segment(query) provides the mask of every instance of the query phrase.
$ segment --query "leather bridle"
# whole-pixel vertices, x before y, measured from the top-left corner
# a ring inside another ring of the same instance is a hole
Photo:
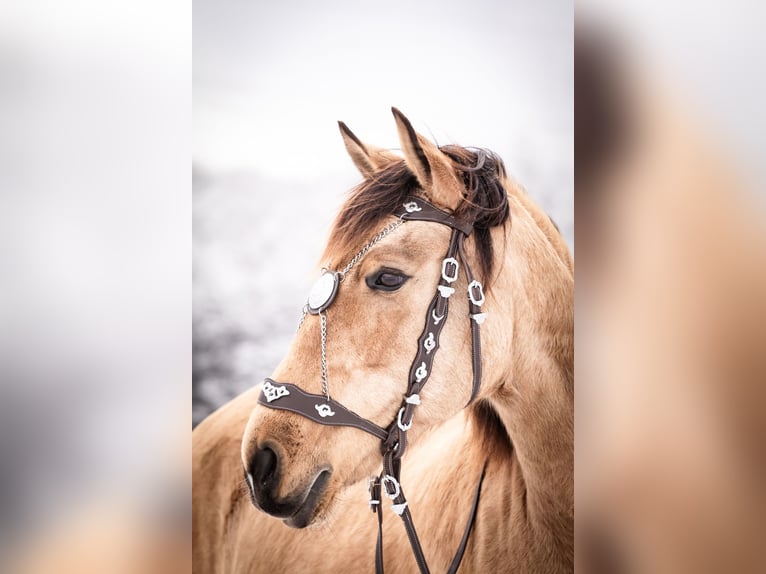
[[[458,279],[461,264],[467,277],[472,346],[473,385],[468,405],[477,397],[481,383],[481,354],[480,327],[487,315],[480,310],[485,298],[482,284],[474,278],[464,252],[463,242],[473,230],[473,221],[460,220],[420,198],[409,196],[395,214],[399,220],[374,237],[341,272],[325,271],[313,290],[306,311],[322,319],[322,355],[323,395],[307,393],[295,385],[266,379],[257,403],[269,408],[294,412],[322,425],[354,427],[381,439],[383,470],[379,476],[369,480],[370,505],[378,520],[378,536],[376,550],[376,574],[383,574],[383,561],[381,492],[392,501],[391,509],[402,519],[421,573],[428,574],[429,570],[412,519],[409,507],[400,483],[401,459],[407,447],[407,433],[411,426],[415,409],[420,403],[420,393],[429,380],[441,333],[447,318],[450,298],[455,292],[453,285]],[[326,384],[325,338],[326,334],[326,310],[336,298],[343,277],[375,243],[405,221],[425,221],[449,226],[452,231],[437,290],[427,309],[425,326],[418,340],[418,351],[410,369],[407,390],[397,415],[388,427],[383,428],[351,411],[330,397]],[[464,533],[448,572],[454,574],[460,566],[475,519],[486,468],[486,461],[475,491],[472,507]]]

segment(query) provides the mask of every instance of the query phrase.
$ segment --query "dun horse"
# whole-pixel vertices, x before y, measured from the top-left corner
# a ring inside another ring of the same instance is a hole
[[[193,433],[193,515],[194,571],[200,574],[231,572],[432,572],[567,572],[573,569],[573,262],[553,223],[506,174],[501,160],[491,152],[452,146],[439,147],[415,132],[405,116],[393,109],[404,157],[363,143],[341,123],[341,135],[353,161],[365,179],[351,194],[336,220],[323,260],[325,271],[311,293],[304,318],[288,354],[270,378],[210,415]]]

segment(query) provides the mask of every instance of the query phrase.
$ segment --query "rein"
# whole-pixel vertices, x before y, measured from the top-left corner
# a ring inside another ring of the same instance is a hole
[[[391,508],[403,521],[417,563],[422,574],[430,573],[400,481],[401,461],[407,446],[407,432],[412,427],[415,409],[420,403],[420,393],[429,380],[441,333],[447,318],[450,297],[456,292],[452,284],[456,282],[462,265],[468,281],[469,319],[471,328],[473,384],[469,404],[476,398],[481,386],[481,353],[480,326],[488,315],[480,310],[485,300],[482,284],[474,277],[464,253],[463,241],[472,232],[473,222],[462,221],[419,198],[409,197],[395,214],[399,219],[381,231],[339,272],[325,271],[313,287],[304,313],[320,316],[322,344],[322,395],[308,393],[291,383],[279,383],[268,378],[264,381],[258,403],[268,408],[293,412],[322,425],[353,427],[371,434],[381,441],[383,469],[380,475],[369,480],[370,506],[378,521],[378,533],[376,549],[376,574],[383,574],[382,494],[392,501]],[[410,369],[407,391],[395,418],[385,429],[355,413],[330,397],[327,381],[326,348],[326,309],[332,304],[347,273],[378,242],[406,221],[425,221],[449,226],[452,231],[447,252],[442,263],[441,275],[435,295],[427,308],[425,326],[418,340],[418,351]],[[475,520],[486,469],[486,461],[477,484],[469,517],[464,533],[447,573],[454,574],[460,566]]]

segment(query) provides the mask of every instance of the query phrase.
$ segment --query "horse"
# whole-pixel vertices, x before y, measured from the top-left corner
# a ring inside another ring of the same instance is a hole
[[[351,192],[335,221],[322,259],[327,270],[345,270],[324,274],[310,296],[308,308],[286,357],[267,381],[248,390],[209,416],[193,431],[193,571],[199,574],[226,572],[363,572],[377,569],[395,573],[446,571],[456,560],[461,572],[571,572],[574,564],[574,364],[574,276],[572,256],[553,222],[507,174],[500,157],[486,150],[436,144],[415,131],[407,117],[392,108],[403,155],[364,143],[339,121],[344,146],[365,180]],[[433,313],[441,321],[437,355],[428,365],[430,383],[403,399],[419,358],[434,319],[422,317],[451,290],[465,295],[450,297],[449,315]],[[386,426],[400,437],[387,453],[403,450],[406,427],[406,450],[396,465],[398,479],[380,472],[385,443],[371,433]],[[402,505],[416,527],[427,570],[417,560],[407,524],[401,525]],[[442,259],[448,244],[465,268],[474,266],[477,279],[457,272],[457,260]],[[301,395],[317,407],[281,409],[274,405]],[[340,412],[358,425],[329,426],[323,418]],[[407,490],[406,504],[397,506],[391,488]],[[375,515],[383,527],[377,554]],[[481,322],[478,358],[475,337]]]

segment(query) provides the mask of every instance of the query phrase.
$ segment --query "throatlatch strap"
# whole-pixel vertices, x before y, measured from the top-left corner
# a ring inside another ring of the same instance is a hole
[[[381,440],[387,439],[388,431],[361,417],[333,399],[327,400],[326,396],[307,393],[295,385],[288,383],[277,383],[270,379],[265,379],[258,399],[258,403],[272,409],[285,410],[299,414],[319,424],[330,426],[347,426],[354,427],[369,433]]]
[[[482,313],[481,309],[481,305],[484,301],[484,297],[483,286],[479,283],[475,279],[464,252],[463,236],[459,242],[459,248],[460,258],[464,265],[468,286],[469,312],[471,327],[473,383],[471,396],[468,402],[469,405],[474,401],[480,389],[482,377],[480,326],[486,317],[486,313]],[[480,301],[480,305],[475,304],[476,301]]]
[[[452,562],[446,574],[455,574],[459,568],[466,549],[475,520],[479,502],[482,487],[486,472],[486,460],[479,480],[477,485],[472,506],[467,525],[462,538]]]

